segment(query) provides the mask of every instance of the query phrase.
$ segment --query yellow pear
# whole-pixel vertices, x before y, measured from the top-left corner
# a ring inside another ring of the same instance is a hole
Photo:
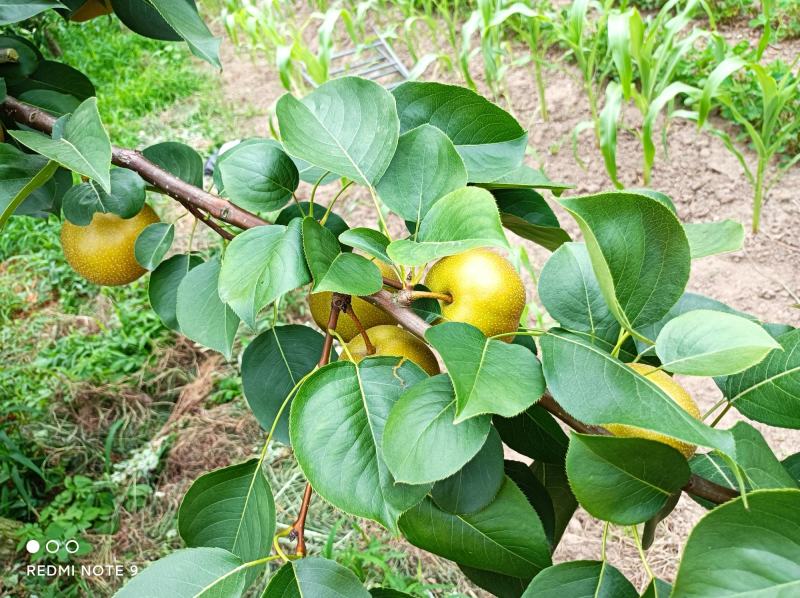
[[[413,334],[395,325],[378,325],[365,331],[375,349],[374,355],[404,357],[415,363],[430,375],[437,375],[440,371],[436,357],[427,345]],[[347,351],[342,352],[341,359],[349,360],[348,352],[356,363],[369,356],[363,336],[358,335],[347,344]]]
[[[700,419],[701,413],[696,403],[686,390],[664,371],[656,371],[655,367],[646,364],[632,363],[628,366],[655,384],[660,388],[686,412],[696,419]],[[615,436],[648,439],[666,444],[680,451],[687,459],[695,453],[696,446],[678,440],[659,433],[632,426],[620,424],[608,424],[603,427]]]
[[[443,320],[469,323],[482,331],[484,335],[489,336],[516,331],[526,302],[525,288],[519,274],[506,259],[488,249],[480,248],[443,258],[432,266],[426,277],[425,284],[431,291],[450,295],[453,299],[449,303],[441,302]],[[510,336],[502,339],[511,342],[514,338]]]
[[[358,297],[352,297],[351,306],[359,320],[365,328],[386,324],[395,324],[395,319],[379,308]],[[325,332],[330,317],[332,292],[325,291],[323,292],[310,294],[308,298],[311,314],[316,324]],[[343,313],[339,313],[336,331],[344,341],[349,341],[358,335],[359,331],[351,317]],[[379,267],[384,277],[392,280],[400,281],[392,268],[384,262],[374,259],[374,263]]]
[[[111,14],[113,11],[110,0],[88,0],[70,15],[70,20],[76,22],[84,22],[103,15]]]
[[[100,285],[111,286],[124,285],[136,280],[146,272],[135,259],[134,252],[135,241],[141,231],[150,224],[159,222],[159,218],[149,206],[145,205],[137,215],[127,220],[113,214],[96,212],[90,224],[86,226],[78,226],[65,220],[61,230],[61,244],[67,261],[76,272],[89,281]]]

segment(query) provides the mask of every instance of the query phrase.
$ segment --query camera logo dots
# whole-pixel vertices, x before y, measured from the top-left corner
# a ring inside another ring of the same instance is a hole
[[[45,543],[44,548],[45,552],[49,554],[55,554],[63,547],[68,554],[73,554],[77,553],[80,547],[78,541],[74,539],[70,539],[63,542],[54,539],[50,539]],[[42,547],[39,541],[32,539],[25,544],[26,551],[31,554],[36,554],[40,551]]]

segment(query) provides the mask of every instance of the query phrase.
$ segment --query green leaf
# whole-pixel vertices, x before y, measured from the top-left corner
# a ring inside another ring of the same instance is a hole
[[[86,226],[91,223],[95,213],[112,213],[126,219],[131,218],[140,212],[145,203],[146,193],[146,185],[139,175],[132,171],[122,168],[114,168],[110,174],[110,193],[98,187],[94,181],[90,181],[74,186],[65,193],[63,200],[63,209],[65,217],[71,222],[79,226]]]
[[[375,82],[355,77],[344,77],[324,83],[300,101],[286,93],[277,103],[276,112],[284,145],[289,154],[334,173],[368,186],[374,186],[385,172],[391,161],[398,143],[399,127],[394,101],[387,90]]]
[[[257,226],[240,233],[228,245],[222,263],[219,281],[219,296],[250,328],[255,329],[257,316],[260,310],[286,293],[310,282],[310,277],[303,252],[303,242],[301,234],[302,221],[296,218],[288,226],[276,225]]]
[[[473,91],[462,87],[430,82],[407,82],[395,88],[393,92],[397,105],[401,131],[405,132],[425,124],[433,125],[443,131],[451,140],[466,166],[469,181],[473,183],[483,183],[496,180],[521,165],[527,145],[527,133],[512,116]]]
[[[352,571],[332,561],[317,557],[308,557],[287,563],[273,576],[261,598],[371,598],[369,593],[364,587]]]
[[[172,0],[147,0],[170,27],[187,42],[193,54],[217,67],[221,68],[219,56],[219,50],[221,39],[213,36],[192,3]]]
[[[497,206],[491,194],[485,190],[475,187],[463,187],[438,200],[423,219],[413,240],[403,239],[392,242],[386,251],[395,263],[413,266],[419,266],[443,257],[460,253],[474,248],[491,246],[507,248],[508,244],[503,231]]]
[[[523,579],[504,575],[493,572],[466,566],[459,564],[459,567],[462,572],[472,583],[481,588],[500,598],[520,598],[525,589],[530,582],[530,578]]]
[[[743,372],[727,379],[724,394],[739,412],[750,418],[770,425],[787,428],[800,429],[800,328],[782,335],[777,339],[782,348],[771,351],[762,362]]]
[[[100,119],[96,98],[88,98],[79,107],[67,120],[61,138],[53,139],[39,133],[30,131],[9,131],[8,133],[21,144],[75,172],[98,182],[106,193],[111,193],[110,169],[111,165],[111,146],[109,138]]]
[[[427,341],[439,352],[447,367],[456,395],[456,424],[470,418],[486,414],[496,414],[506,417],[513,417],[533,405],[545,391],[545,386],[540,363],[534,354],[525,347],[486,337],[475,327],[465,323],[455,322],[446,322],[428,329],[425,335]]]
[[[185,495],[178,511],[178,531],[188,547],[217,547],[229,551],[247,563],[270,555],[276,524],[276,514],[274,502],[269,484],[262,470],[262,463],[257,459],[252,459],[244,463],[230,466],[207,473],[195,480]],[[263,570],[263,566],[250,568],[247,572],[250,581]]]
[[[394,212],[404,219],[415,223],[420,222],[436,201],[451,192],[467,185],[467,174],[462,160],[449,138],[437,128],[427,124],[423,124],[401,135],[392,161],[377,185],[377,191],[382,201]]]
[[[298,464],[316,492],[335,506],[350,514],[375,520],[397,535],[397,520],[401,513],[420,502],[430,489],[430,485],[409,485],[400,483],[392,476],[385,462],[382,447],[387,417],[403,391],[426,378],[424,372],[411,362],[391,357],[377,357],[363,360],[357,365],[347,360],[328,365],[311,375],[298,392],[291,406],[290,433]]]
[[[575,187],[572,184],[552,181],[545,175],[543,171],[535,169],[523,164],[491,182],[485,182],[477,183],[478,186],[491,190],[502,189],[546,189],[551,191],[554,195],[559,196],[566,190]]]
[[[149,224],[139,235],[135,242],[134,250],[135,258],[144,269],[152,271],[161,263],[166,253],[170,248],[174,239],[174,225],[169,223],[162,223]]]
[[[646,587],[644,592],[642,593],[641,598],[668,598],[671,594],[672,586],[660,579],[656,578],[651,581]]]
[[[581,337],[562,330],[552,330],[540,339],[543,369],[548,388],[557,402],[571,415],[586,424],[599,425],[619,423],[657,432],[688,443],[715,448],[735,459],[735,448],[733,438],[729,432],[714,429],[695,419],[678,405],[657,385]]]
[[[683,227],[689,242],[692,260],[700,258],[739,250],[743,247],[745,235],[743,225],[739,222],[731,220],[705,223],[685,223]]]
[[[0,26],[3,26],[19,22],[34,16],[46,10],[54,8],[64,8],[64,5],[55,0],[0,0]]]
[[[347,230],[340,234],[338,238],[340,243],[360,250],[368,254],[387,263],[392,263],[386,251],[390,241],[386,236],[379,232],[373,229],[364,227],[359,227]]]
[[[197,151],[185,144],[176,142],[164,142],[147,147],[142,153],[145,157],[158,166],[166,170],[180,179],[192,185],[202,188],[204,169],[203,159]]]
[[[666,315],[657,322],[644,327],[640,328],[641,333],[648,338],[652,339],[656,339],[668,322],[677,317],[688,312],[696,310],[710,310],[735,315],[755,321],[758,321],[754,317],[734,309],[727,305],[714,299],[698,294],[685,292],[678,301],[669,311]],[[652,352],[653,346],[638,339],[636,341],[637,350],[641,352],[648,350]]]
[[[690,254],[688,241],[680,223],[672,212],[661,203],[647,196],[635,193],[617,192],[560,200],[562,204],[578,222],[584,235],[595,274],[599,281],[601,290],[612,313],[626,329],[631,330],[657,321],[665,315],[681,296],[688,280],[690,268]]]
[[[505,473],[525,495],[528,501],[537,512],[552,550],[558,544],[555,535],[555,509],[549,492],[528,465],[518,461],[506,460],[504,464]]]
[[[413,484],[429,483],[446,478],[456,473],[477,454],[484,444],[491,427],[489,416],[471,418],[457,425],[453,423],[456,409],[456,401],[451,382],[447,375],[442,374],[419,382],[402,395],[389,414],[384,431],[383,446],[384,457],[389,469],[398,481]]]
[[[771,350],[782,348],[760,325],[739,316],[710,310],[693,310],[685,313],[671,320],[663,327],[656,340],[656,352],[665,370],[680,374],[700,376],[724,376],[738,373],[762,361]]]
[[[224,160],[220,160],[219,169],[225,192],[234,204],[251,211],[274,211],[284,206],[292,197],[299,184],[299,173],[292,159],[270,140],[254,139],[236,146],[226,152]]]
[[[82,102],[96,95],[95,88],[87,76],[80,71],[68,65],[53,61],[44,60],[39,62],[38,66],[34,72],[27,78],[9,84],[9,92],[19,97],[32,90],[44,90],[56,92],[73,97]]]
[[[688,482],[690,471],[688,464],[679,451],[662,443],[638,438],[619,438],[611,436],[595,436],[572,433],[566,464],[570,486],[581,505],[591,514],[600,519],[621,525],[637,524],[648,520],[661,510],[671,495],[678,491]]]
[[[245,571],[241,560],[229,552],[220,548],[203,547],[178,550],[150,565],[131,579],[125,586],[115,594],[115,598],[142,598],[146,596],[169,596],[175,598],[234,598],[241,595],[245,587]]]
[[[455,515],[439,510],[429,498],[401,516],[400,527],[403,534],[411,543],[420,548],[469,567],[478,568],[514,577],[531,578],[551,564],[549,544],[537,515],[523,494],[512,481],[506,479],[496,498],[485,508],[475,513],[466,515]]]
[[[300,380],[316,367],[323,349],[324,337],[310,327],[302,325],[285,325],[273,327],[256,337],[245,349],[242,356],[241,370],[243,391],[249,406],[258,421],[265,430],[270,430],[281,406],[290,392]],[[275,429],[275,437],[285,444],[289,444],[289,408],[285,408]],[[335,361],[336,355],[333,351],[331,356]]]
[[[362,256],[343,252],[334,234],[311,217],[305,217],[302,222],[303,247],[308,265],[314,281],[313,292],[330,291],[360,296],[368,295],[378,292],[383,286],[382,275],[377,265]]]
[[[226,358],[230,359],[233,343],[240,319],[233,310],[220,300],[218,292],[218,281],[220,273],[220,264],[218,259],[213,259],[192,269],[183,278],[177,290],[176,314],[181,332],[193,341],[222,353]]]
[[[303,218],[307,216],[309,212],[309,202],[303,202],[295,203],[293,202],[281,211],[275,220],[275,224],[287,225],[296,218]],[[349,229],[347,224],[336,212],[330,212],[324,227],[331,231],[337,237]],[[326,212],[326,207],[322,205],[315,203],[313,207],[313,217],[318,221],[322,219]]]
[[[51,177],[55,171],[54,167],[49,165],[48,160],[40,156],[26,154],[8,144],[0,144],[0,228],[25,200],[32,193],[49,179],[44,178],[48,171]]]
[[[530,189],[511,189],[500,189],[491,191],[497,202],[503,226],[521,237],[532,241],[552,251],[571,240],[569,234],[561,228],[555,215],[541,195]]]
[[[693,529],[686,544],[672,594],[675,598],[754,596],[793,596],[800,590],[800,490],[760,490],[749,494],[746,509],[741,498],[725,503],[707,514]]]
[[[534,405],[524,412],[512,418],[507,419],[498,416],[493,418],[494,425],[499,432],[504,443],[515,451],[532,459],[553,463],[563,463],[569,443],[568,438],[559,425],[545,409],[538,405]]]
[[[176,314],[177,296],[178,288],[185,275],[193,268],[203,263],[202,259],[196,255],[179,254],[172,256],[160,264],[151,274],[148,289],[150,304],[165,326],[173,330],[180,331]]]
[[[439,509],[455,514],[468,514],[481,510],[494,500],[504,482],[503,447],[499,434],[492,428],[484,444],[476,455],[454,475],[435,483],[431,491],[431,497]]]
[[[531,466],[531,470],[545,488],[550,498],[555,518],[552,545],[557,546],[578,507],[578,503],[570,487],[564,463],[549,463],[542,461],[536,461]]]
[[[594,273],[588,251],[583,243],[566,243],[556,250],[547,261],[541,271],[538,286],[539,297],[550,316],[560,323],[562,327],[575,331],[586,332],[593,336],[615,342],[619,333],[619,325],[605,301],[598,281]]]
[[[756,489],[779,488],[798,488],[797,483],[777,458],[759,431],[746,422],[737,422],[732,429],[733,434],[736,441],[737,463],[742,469],[749,487]]]
[[[781,462],[783,466],[798,484],[800,486],[800,451],[788,457]]]
[[[43,58],[42,54],[33,43],[22,37],[12,34],[0,35],[0,48],[14,50],[17,55],[15,61],[0,63],[0,78],[4,79],[8,82],[9,86],[13,86],[18,80],[23,80],[34,73]]]
[[[638,593],[633,585],[624,576],[619,570],[604,561],[573,561],[557,564],[544,570],[536,576],[523,595],[523,598],[565,598],[565,588],[569,588],[569,598],[638,598]]]
[[[409,594],[396,590],[388,588],[373,588],[369,591],[371,598],[414,598]]]
[[[605,102],[599,118],[600,147],[606,170],[614,186],[620,189],[624,187],[617,177],[617,136],[618,126],[623,100],[622,88],[616,82],[612,81],[606,86]]]
[[[111,0],[115,15],[132,31],[147,38],[168,41],[181,41],[181,37],[162,17],[149,0]],[[187,5],[196,10],[195,0],[183,0]]]
[[[79,107],[80,101],[76,98],[72,96],[54,91],[42,89],[33,89],[19,94],[18,99],[27,104],[40,108],[57,117],[72,113]]]

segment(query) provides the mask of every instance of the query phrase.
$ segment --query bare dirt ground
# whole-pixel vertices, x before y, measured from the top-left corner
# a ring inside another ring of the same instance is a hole
[[[790,306],[800,301],[800,242],[796,237],[800,227],[800,168],[793,168],[771,192],[764,207],[760,234],[748,233],[743,251],[696,260],[688,290],[705,294],[767,321],[800,325],[800,311]],[[717,138],[697,130],[691,122],[675,120],[669,125],[668,158],[660,147],[650,186],[669,195],[676,203],[681,220],[697,222],[731,218],[744,223],[749,232],[752,192],[738,163]],[[540,119],[531,71],[519,69],[510,73],[509,88],[513,112],[520,122],[528,126],[531,146],[536,150],[538,161],[531,164],[543,167],[550,178],[575,183],[574,195],[612,189],[590,131],[581,136],[579,152],[586,165],[585,171],[577,165],[570,147],[570,133],[577,123],[590,118],[587,102],[572,73],[556,70],[546,72],[549,122]],[[268,119],[275,101],[284,93],[272,65],[235,52],[228,42],[223,51],[222,92],[237,116],[231,136],[269,136]],[[684,495],[676,510],[661,525],[655,543],[647,555],[654,573],[667,581],[673,581],[678,560],[688,533],[705,511]],[[555,554],[555,561],[599,558],[603,525],[580,510],[570,525]],[[607,558],[641,588],[646,582],[646,575],[627,530],[611,526]],[[642,186],[640,170],[641,148],[633,134],[621,131],[618,142],[618,163],[625,186]],[[773,429],[757,425],[781,459],[800,449],[800,434],[796,431]],[[347,204],[338,208],[351,226],[376,224],[373,208],[365,197],[352,196]],[[711,381],[683,378],[683,382],[705,410],[721,397]],[[513,242],[524,245],[538,270],[546,260],[549,252],[511,235]],[[784,57],[800,52],[800,44],[784,42],[771,51]],[[563,225],[578,239],[579,231],[567,214],[551,201]],[[438,73],[437,80],[460,83],[459,77],[452,73]],[[733,410],[722,422],[723,428],[732,425],[739,417]],[[637,122],[635,110],[626,111],[626,122]],[[732,31],[733,36],[752,37],[748,31]],[[536,292],[532,283],[528,285],[530,295]],[[475,589],[475,596],[488,595]]]

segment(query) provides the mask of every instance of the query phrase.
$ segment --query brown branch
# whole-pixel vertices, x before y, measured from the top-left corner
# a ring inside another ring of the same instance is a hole
[[[218,196],[205,191],[186,182],[148,160],[139,152],[128,149],[112,147],[112,162],[116,165],[136,172],[147,182],[166,194],[184,204],[190,204],[218,219],[242,229],[250,228],[270,223]],[[19,123],[24,124],[43,133],[51,134],[53,125],[56,119],[45,111],[21,102],[11,96],[7,96],[0,106],[0,112]]]
[[[398,322],[402,326],[423,339],[425,332],[431,326],[411,310],[398,304],[394,296],[387,291],[383,290],[370,296],[362,298],[379,307],[394,317]],[[738,492],[692,473],[688,483],[682,489],[688,493],[710,501],[716,504],[720,504],[739,496]],[[584,424],[566,412],[549,393],[545,393],[537,403],[577,432],[600,435],[609,435],[608,431],[598,426]]]
[[[269,223],[255,215],[232,204],[226,200],[187,183],[146,159],[140,152],[114,147],[112,151],[112,160],[115,165],[135,171],[146,181],[182,204],[197,217],[194,210],[202,210],[222,221],[244,230]],[[407,293],[394,294],[383,290],[362,298],[380,308],[395,318],[399,324],[422,339],[430,325],[408,308],[409,298]],[[18,122],[50,135],[55,118],[43,111],[8,96],[0,106],[0,112]],[[736,491],[692,474],[688,483],[683,487],[684,491],[715,503],[720,504],[738,496]],[[584,424],[567,413],[549,394],[545,393],[539,403],[551,413],[576,431],[593,434],[609,434],[603,428]],[[333,293],[332,306],[322,354],[319,363],[320,368],[328,363],[334,335],[330,331],[335,329],[340,311],[347,312],[350,300],[348,295]],[[297,553],[305,555],[304,527],[311,496],[311,486],[307,485],[299,515],[292,527],[292,532],[297,538]],[[231,234],[209,219],[203,218],[201,213],[200,219],[224,236]],[[401,290],[404,286],[399,282],[384,277],[385,285]]]
[[[229,241],[234,239],[235,235],[221,226],[216,222],[207,214],[201,211],[192,204],[181,199],[176,200],[193,215],[197,220],[201,221],[223,238]]]

